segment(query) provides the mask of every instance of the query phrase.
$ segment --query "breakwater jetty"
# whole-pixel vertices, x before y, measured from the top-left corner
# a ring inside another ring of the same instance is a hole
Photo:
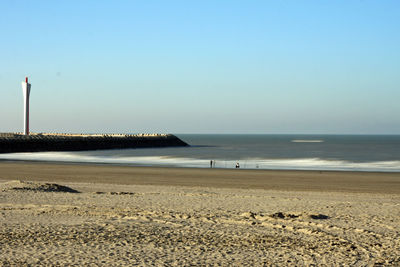
[[[178,147],[190,146],[189,145],[177,137],[171,134],[137,134],[133,135],[119,134],[66,134],[44,133],[32,133],[29,135],[25,135],[21,133],[0,133],[0,153],[29,152],[58,151],[77,151],[92,150],[115,149],[140,148]]]

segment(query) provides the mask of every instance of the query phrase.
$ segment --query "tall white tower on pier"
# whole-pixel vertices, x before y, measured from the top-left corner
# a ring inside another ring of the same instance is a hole
[[[24,99],[24,133],[25,135],[29,135],[29,100],[31,85],[32,84],[28,83],[28,77],[26,77],[25,80],[25,82],[22,82],[22,87]]]

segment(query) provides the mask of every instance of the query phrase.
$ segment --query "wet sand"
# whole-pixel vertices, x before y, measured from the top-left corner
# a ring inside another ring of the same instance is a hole
[[[335,266],[364,266],[368,265],[399,266],[400,259],[400,173],[325,172],[159,168],[14,162],[0,162],[0,265],[7,266],[43,265],[48,266],[82,265],[119,266],[135,265],[142,266],[169,266],[210,265],[233,266],[250,265],[307,266],[312,265]]]
[[[199,186],[221,188],[231,188],[298,191],[327,191],[371,193],[385,193],[400,194],[400,173],[368,172],[307,171],[288,171],[229,169],[168,168],[156,167],[138,167],[107,165],[56,163],[14,162],[0,161],[0,179],[12,180],[19,179],[25,179],[33,181],[76,182],[139,185],[189,186]]]

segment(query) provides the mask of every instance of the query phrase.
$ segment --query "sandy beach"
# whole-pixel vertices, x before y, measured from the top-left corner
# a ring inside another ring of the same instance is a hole
[[[125,166],[12,162],[0,162],[0,265],[7,266],[63,266],[67,265],[88,266],[125,266],[129,265],[150,266],[179,266],[202,265],[239,266],[243,265],[266,266],[365,266],[369,265],[398,266],[400,261],[400,173],[238,170],[134,167]]]

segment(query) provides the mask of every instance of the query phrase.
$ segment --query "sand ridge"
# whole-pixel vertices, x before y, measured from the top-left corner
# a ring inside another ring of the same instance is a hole
[[[69,187],[61,185],[54,183],[47,183],[33,182],[18,180],[14,180],[12,181],[6,182],[0,185],[0,191],[7,192],[5,191],[16,190],[26,191],[45,192],[63,192],[74,193],[78,193],[80,192]]]

